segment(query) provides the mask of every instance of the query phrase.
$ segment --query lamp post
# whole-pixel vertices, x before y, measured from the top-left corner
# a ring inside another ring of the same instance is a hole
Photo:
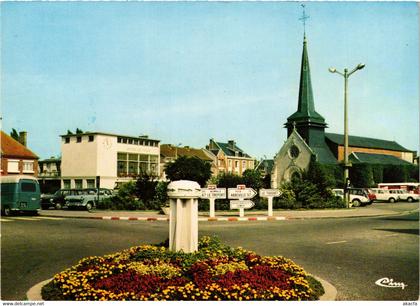
[[[349,181],[349,174],[348,151],[348,78],[355,72],[364,68],[366,64],[359,63],[353,70],[349,72],[347,68],[344,69],[344,73],[337,71],[336,68],[329,68],[329,72],[333,73],[337,73],[344,77],[344,180],[345,184],[344,193],[344,197],[347,209],[349,206],[349,195],[348,191]]]

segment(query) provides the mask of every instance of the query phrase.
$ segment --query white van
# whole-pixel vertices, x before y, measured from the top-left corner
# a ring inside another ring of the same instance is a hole
[[[365,205],[370,204],[370,199],[367,197],[361,195],[351,194],[350,195],[350,202],[351,206],[358,207],[362,205]],[[332,190],[334,194],[334,195],[339,197],[343,199],[344,197],[344,190],[342,189],[334,189]]]

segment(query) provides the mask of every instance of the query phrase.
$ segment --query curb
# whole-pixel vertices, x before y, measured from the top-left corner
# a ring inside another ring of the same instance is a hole
[[[312,275],[311,276],[313,277],[321,283],[324,288],[325,293],[318,299],[321,301],[335,301],[337,295],[337,291],[335,287],[330,283],[316,276]],[[28,301],[43,301],[41,293],[42,287],[48,283],[53,279],[51,277],[50,279],[42,281],[30,288],[26,294]]]
[[[51,216],[47,217],[56,218],[62,218],[85,219],[103,220],[124,221],[164,221],[168,222],[170,217],[127,217],[105,216]],[[201,222],[226,221],[277,221],[290,219],[285,217],[202,217],[197,220]]]
[[[325,280],[313,275],[310,275],[313,277],[321,283],[323,287],[325,292],[319,299],[321,301],[335,301],[337,296],[337,290],[332,284]]]

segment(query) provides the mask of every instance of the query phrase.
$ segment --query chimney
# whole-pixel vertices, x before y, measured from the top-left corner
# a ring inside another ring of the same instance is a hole
[[[235,150],[235,141],[233,140],[229,140],[228,143],[229,148],[233,150]]]
[[[20,143],[24,146],[26,147],[27,145],[27,133],[26,131],[22,131],[20,132],[19,133],[19,143]]]

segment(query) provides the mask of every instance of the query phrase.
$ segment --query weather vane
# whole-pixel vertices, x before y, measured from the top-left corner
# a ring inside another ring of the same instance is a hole
[[[305,6],[306,5],[302,4],[301,5],[303,9],[302,17],[298,19],[302,21],[304,29],[304,36],[306,36],[306,21],[309,17],[309,15],[306,15],[305,12]]]

